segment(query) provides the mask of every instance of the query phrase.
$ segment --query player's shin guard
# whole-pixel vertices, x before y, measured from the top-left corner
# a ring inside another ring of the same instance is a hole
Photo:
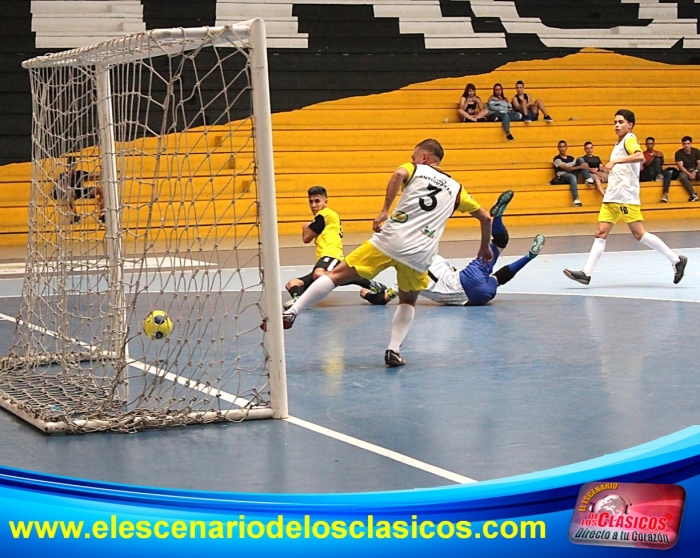
[[[510,266],[504,266],[494,273],[495,278],[496,277],[499,286],[505,284],[512,279],[516,274],[511,270]]]
[[[415,307],[409,304],[400,303],[398,306],[392,321],[392,331],[388,349],[398,353],[401,345],[407,334],[411,326],[415,313]]]
[[[306,288],[302,285],[295,285],[288,289],[287,290],[290,295],[293,299],[299,298],[304,291],[305,289]]]
[[[509,240],[509,235],[507,229],[504,227],[502,232],[498,233],[492,233],[492,240],[495,245],[500,249],[504,249],[507,245]]]
[[[373,305],[385,305],[389,302],[385,294],[387,289],[382,289],[381,291],[377,292],[368,291],[362,298],[367,301]]]
[[[359,287],[372,290],[374,286],[372,281],[369,280],[361,277],[359,278],[354,280],[348,283],[348,284],[355,285],[359,286]]]
[[[303,289],[308,289],[308,288],[313,282],[314,281],[313,272],[310,273],[298,279],[301,280],[303,284]]]

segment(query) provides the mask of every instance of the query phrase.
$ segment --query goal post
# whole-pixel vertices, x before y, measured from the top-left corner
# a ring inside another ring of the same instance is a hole
[[[270,102],[264,22],[255,19],[229,26],[154,30],[25,61],[22,65],[29,70],[33,102],[32,178],[26,270],[11,349],[0,360],[0,405],[46,432],[136,431],[146,428],[288,416]],[[262,319],[269,323],[266,333],[258,327]]]

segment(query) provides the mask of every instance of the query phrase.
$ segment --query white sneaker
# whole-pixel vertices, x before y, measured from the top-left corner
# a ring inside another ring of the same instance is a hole
[[[298,297],[293,297],[293,298],[283,303],[283,310],[285,311],[290,309],[295,303],[298,299]]]
[[[595,182],[593,178],[592,177],[585,180],[586,184],[593,185]]]
[[[575,198],[573,202],[573,206],[580,207],[582,206],[582,203],[580,199],[579,198]]]

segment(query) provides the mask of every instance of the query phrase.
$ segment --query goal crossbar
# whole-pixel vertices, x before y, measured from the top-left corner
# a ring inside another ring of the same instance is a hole
[[[151,30],[22,62],[30,74],[33,100],[33,151],[28,252],[22,296],[15,322],[15,340],[6,357],[0,354],[0,405],[46,432],[134,431],[146,428],[288,416],[271,118],[264,21],[254,19],[226,26]],[[151,315],[166,316],[155,330]],[[231,164],[219,163],[224,149]],[[262,319],[269,325],[264,332],[258,327]],[[239,160],[252,161],[237,169]]]
[[[249,40],[251,25],[258,20],[249,20],[244,22],[222,26],[160,29],[141,32],[87,46],[41,56],[21,62],[24,69],[69,66],[74,67],[107,66],[159,56],[170,55],[193,50],[200,47],[203,39],[208,39],[212,46],[239,46]]]

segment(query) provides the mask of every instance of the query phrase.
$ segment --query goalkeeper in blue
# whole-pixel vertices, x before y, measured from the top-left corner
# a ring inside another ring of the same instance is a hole
[[[491,248],[494,258],[486,263],[480,258],[476,258],[461,270],[457,270],[442,256],[436,255],[429,266],[428,273],[430,281],[429,287],[419,292],[422,296],[444,305],[477,306],[485,305],[495,298],[498,287],[505,284],[539,254],[545,243],[545,237],[540,234],[535,237],[527,254],[514,262],[501,268],[494,272],[494,268],[499,256],[506,247],[509,239],[508,232],[503,222],[503,216],[515,193],[511,189],[502,193],[489,212],[493,219]],[[361,289],[360,296],[374,304],[389,302],[391,293],[387,289],[375,294],[366,289]]]

